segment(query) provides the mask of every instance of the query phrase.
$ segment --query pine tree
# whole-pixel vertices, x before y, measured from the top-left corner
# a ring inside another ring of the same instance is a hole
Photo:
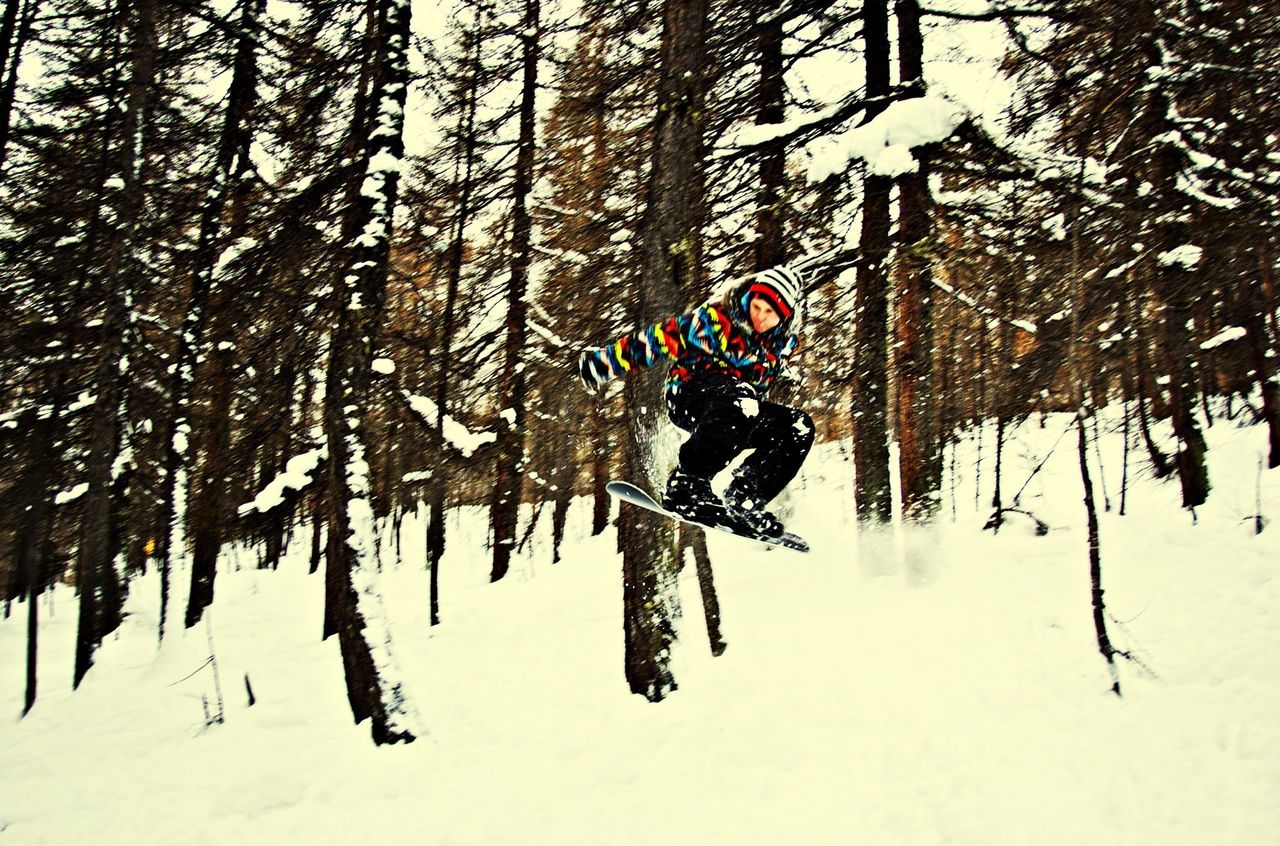
[[[157,47],[157,3],[141,0],[129,6],[125,15],[128,57],[128,76],[120,103],[123,113],[103,186],[102,233],[95,264],[99,269],[96,281],[104,302],[101,337],[92,376],[98,410],[88,427],[85,472],[88,487],[77,549],[75,577],[81,596],[73,682],[78,687],[92,666],[94,653],[104,638],[120,624],[123,590],[114,560],[120,544],[114,525],[113,485],[121,480],[123,429],[128,418],[126,384],[129,362],[129,336],[137,279],[132,259],[144,195],[142,188],[143,147],[151,111]]]
[[[898,178],[899,201],[898,228],[899,249],[896,264],[894,359],[897,413],[895,429],[899,450],[901,493],[904,519],[919,523],[930,522],[941,502],[942,452],[933,369],[935,343],[932,312],[934,244],[929,176],[930,150],[915,150],[919,168]],[[898,27],[899,73],[903,84],[923,83],[923,43],[920,26],[920,9],[916,0],[896,0],[895,8]]]
[[[242,2],[237,23],[239,29],[226,108],[216,145],[208,192],[199,219],[197,240],[190,262],[191,287],[178,341],[170,393],[169,440],[163,477],[166,484],[161,525],[167,529],[157,560],[162,583],[159,635],[164,637],[169,598],[171,555],[186,552],[185,528],[176,504],[190,499],[192,462],[190,417],[195,388],[196,368],[207,338],[210,304],[225,306],[214,265],[226,241],[221,228],[228,205],[238,202],[235,193],[243,190],[250,165],[248,155],[251,138],[250,122],[257,98],[259,23],[265,12],[265,0]],[[187,627],[193,625],[212,601],[217,547],[208,544],[208,530],[200,532],[200,562],[193,575],[186,613]],[[222,513],[221,485],[208,486],[198,505],[199,520],[207,526],[210,516]],[[220,464],[222,437],[209,442],[213,449],[206,459]]]
[[[540,0],[525,0],[521,33],[521,91],[519,109],[519,129],[512,192],[513,205],[510,242],[511,260],[505,300],[507,307],[499,391],[505,405],[500,415],[506,425],[499,425],[496,448],[496,474],[491,502],[491,522],[493,530],[492,582],[501,579],[507,572],[516,537],[524,467],[527,379],[523,357],[528,332],[525,301],[533,246],[530,208],[535,166],[535,117],[540,49]]]
[[[664,11],[661,70],[653,151],[642,231],[641,274],[635,322],[679,311],[690,294],[701,287],[699,231],[702,223],[704,66],[706,59],[707,4],[701,0],[666,0]],[[674,536],[670,521],[633,508],[624,512],[620,528],[624,573],[624,616],[626,632],[626,673],[632,691],[657,702],[677,687],[669,667],[669,652],[674,635],[671,622],[678,603],[674,582],[676,569]],[[628,478],[647,480],[652,488],[662,485],[662,473],[647,450],[658,424],[656,404],[646,398],[654,386],[632,377],[624,388],[632,414],[626,457]]]
[[[330,536],[328,568],[342,584],[334,613],[346,673],[348,697],[357,723],[370,718],[374,743],[412,742],[419,732],[398,681],[380,598],[370,580],[378,568],[377,534],[370,481],[370,444],[367,434],[373,355],[383,310],[393,221],[403,152],[404,105],[407,91],[411,10],[409,0],[372,0],[369,6],[366,65],[370,80],[367,97],[357,99],[361,150],[360,184],[343,223],[344,240],[349,246],[336,289],[342,301],[331,344],[325,420],[329,460]]]

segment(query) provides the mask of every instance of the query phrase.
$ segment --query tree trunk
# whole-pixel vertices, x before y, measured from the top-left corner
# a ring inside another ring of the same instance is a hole
[[[379,568],[377,532],[370,487],[367,423],[371,397],[372,359],[384,306],[391,234],[398,187],[399,163],[403,156],[403,130],[411,9],[409,0],[371,0],[370,65],[373,71],[367,118],[364,122],[362,168],[353,175],[361,186],[344,228],[344,242],[351,245],[336,286],[345,296],[331,343],[330,373],[324,415],[328,443],[331,540],[327,567],[337,588],[333,610],[344,665],[349,704],[357,724],[369,718],[374,743],[412,742],[420,731],[400,683],[387,623],[373,580]]]
[[[1165,478],[1173,471],[1168,459],[1155,442],[1151,432],[1146,400],[1151,396],[1148,377],[1151,367],[1148,357],[1147,340],[1142,324],[1142,310],[1140,304],[1144,296],[1145,286],[1141,286],[1141,282],[1145,277],[1138,275],[1130,275],[1129,285],[1132,295],[1125,300],[1129,317],[1128,321],[1132,335],[1132,352],[1127,362],[1134,385],[1133,395],[1138,415],[1139,430],[1152,465],[1155,478]]]
[[[607,529],[611,507],[611,499],[606,490],[609,475],[610,457],[613,453],[614,443],[609,431],[604,424],[604,420],[600,410],[596,409],[593,413],[593,443],[600,443],[600,449],[595,454],[592,464],[593,497],[592,524],[592,536],[598,536]]]
[[[535,150],[537,75],[540,47],[540,0],[526,0],[522,34],[523,74],[515,180],[512,232],[512,259],[507,292],[506,336],[500,392],[506,405],[503,421],[497,424],[496,475],[491,502],[491,518],[493,538],[491,581],[498,581],[507,574],[515,542],[522,492],[527,381],[522,357],[527,333],[525,300],[532,247],[532,235],[529,198],[533,186]]]
[[[466,241],[466,230],[473,216],[472,204],[479,143],[476,127],[476,119],[481,79],[481,32],[483,28],[483,11],[478,11],[465,102],[459,121],[459,136],[463,145],[458,204],[450,248],[446,260],[446,290],[434,389],[436,412],[435,429],[439,459],[433,473],[428,494],[428,524],[426,542],[429,576],[430,625],[438,625],[440,621],[439,572],[446,545],[445,509],[450,475],[443,432],[449,406],[451,368],[457,320],[457,309]]]
[[[869,173],[865,178],[860,245],[862,260],[857,269],[853,409],[853,445],[856,481],[856,511],[859,523],[886,524],[892,520],[892,499],[889,456],[888,383],[888,259],[890,242],[892,178]],[[890,50],[887,0],[868,0],[863,5],[867,97],[882,97],[890,92]],[[866,120],[870,120],[884,110],[883,104],[868,109]]]
[[[1258,285],[1258,297],[1245,318],[1245,327],[1251,356],[1262,399],[1262,413],[1268,429],[1268,468],[1280,467],[1280,386],[1275,377],[1274,369],[1270,363],[1266,325],[1263,315],[1266,310],[1266,289],[1268,285],[1269,275],[1264,253],[1259,256],[1260,281]]]
[[[699,280],[704,167],[703,136],[707,11],[707,0],[665,0],[658,99],[642,236],[641,273],[635,317],[637,323],[676,313]],[[679,600],[675,582],[677,550],[671,521],[640,509],[624,508],[621,513],[620,540],[623,550],[625,669],[631,691],[658,702],[678,687],[668,664]],[[666,468],[655,467],[652,446],[659,427],[658,410],[662,404],[651,393],[657,380],[633,374],[625,386],[627,406],[631,411],[625,455],[627,478],[648,482],[651,489],[659,488]]]
[[[1163,319],[1165,359],[1170,383],[1172,425],[1180,444],[1176,464],[1182,490],[1182,503],[1184,508],[1193,508],[1206,502],[1210,487],[1206,462],[1207,446],[1195,417],[1196,384],[1191,355],[1192,337],[1188,326],[1192,313],[1189,289],[1190,275],[1171,268],[1164,268],[1162,284],[1165,294]]]
[[[757,216],[757,239],[755,243],[755,270],[763,270],[781,263],[785,257],[783,192],[785,183],[786,145],[778,140],[764,146],[760,152],[759,173],[760,185]],[[785,118],[784,58],[783,54],[784,32],[782,17],[770,11],[765,13],[769,19],[758,25],[758,47],[760,63],[760,76],[757,90],[756,119],[757,124],[781,124]]]
[[[724,653],[728,645],[723,639],[720,626],[720,608],[714,582],[713,572],[703,529],[687,525],[680,527],[682,554],[684,549],[690,549],[694,554],[696,568],[711,653],[717,657]]]
[[[228,462],[231,445],[232,372],[234,358],[229,341],[215,343],[212,357],[215,364],[211,369],[210,402],[211,417],[203,436],[203,484],[196,487],[191,498],[192,534],[191,579],[184,622],[187,629],[200,621],[204,610],[213,603],[217,559],[222,548],[223,532],[228,520],[227,489],[230,481]],[[217,322],[227,322],[225,316]]]
[[[1280,387],[1270,370],[1267,356],[1265,329],[1261,315],[1251,315],[1246,326],[1247,335],[1254,366],[1260,387],[1262,402],[1262,415],[1267,425],[1268,437],[1268,468],[1280,467]]]
[[[318,571],[323,549],[321,538],[325,530],[325,515],[326,509],[318,491],[312,501],[312,523],[311,550],[309,564],[309,573],[313,574]]]
[[[0,24],[0,37],[4,50],[3,61],[0,65],[0,71],[3,75],[0,91],[0,169],[5,164],[12,127],[12,115],[18,84],[18,73],[24,49],[31,36],[33,25],[42,0],[7,0],[2,24]]]
[[[91,422],[85,462],[85,477],[90,489],[85,497],[75,567],[76,585],[81,595],[72,686],[78,687],[93,664],[93,657],[104,636],[117,628],[121,620],[122,595],[114,560],[112,491],[125,417],[126,336],[133,297],[131,254],[143,198],[141,144],[148,121],[156,55],[157,7],[155,0],[136,0],[127,19],[131,54],[126,114],[119,138],[114,179],[120,179],[120,186],[112,191],[110,220],[102,278],[107,299],[102,331],[105,340],[99,352],[93,378],[96,387],[98,411]]]
[[[899,230],[898,283],[895,358],[897,410],[896,429],[899,446],[900,482],[904,519],[918,523],[931,522],[940,505],[942,470],[941,434],[938,425],[933,378],[932,255],[931,201],[928,180],[930,171],[928,150],[918,149],[913,152],[919,161],[918,171],[899,177]],[[916,0],[897,0],[900,76],[903,83],[922,79],[922,44],[919,7]]]
[[[25,593],[28,606],[28,634],[25,693],[23,711],[24,717],[32,708],[37,698],[38,599],[49,579],[53,545],[52,506],[55,480],[54,429],[53,409],[57,408],[56,402],[18,422],[26,432],[27,471],[20,487],[17,520],[15,568],[19,581],[12,593],[16,595]],[[52,394],[56,398],[62,394],[60,388]]]
[[[1076,419],[1078,438],[1078,456],[1084,495],[1084,502],[1086,510],[1093,617],[1096,637],[1100,651],[1106,661],[1113,681],[1112,690],[1117,696],[1121,695],[1120,683],[1115,662],[1116,651],[1110,641],[1106,625],[1106,614],[1101,576],[1100,535],[1093,487],[1088,467],[1087,450],[1087,434],[1082,415],[1078,414]]]
[[[572,490],[563,486],[556,494],[553,504],[552,519],[553,545],[553,563],[559,563],[561,559],[561,549],[564,538],[568,512],[571,502]]]

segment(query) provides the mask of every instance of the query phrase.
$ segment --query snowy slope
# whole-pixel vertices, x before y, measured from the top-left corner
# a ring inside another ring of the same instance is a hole
[[[768,550],[725,536],[710,537],[728,652],[710,658],[692,566],[682,576],[685,615],[675,669],[681,690],[657,706],[628,693],[622,675],[621,583],[613,536],[586,538],[587,503],[576,503],[564,563],[552,566],[544,530],[504,584],[488,585],[482,512],[455,513],[442,579],[443,625],[428,628],[421,523],[405,521],[403,566],[389,563],[381,581],[401,663],[429,735],[408,747],[377,748],[350,722],[336,642],[319,642],[323,580],[305,573],[309,539],[302,535],[279,572],[258,572],[248,550],[227,559],[209,629],[198,628],[155,650],[156,581],[144,578],[132,591],[128,619],[78,693],[69,692],[76,604],[70,591],[58,590],[42,631],[41,696],[32,714],[20,721],[26,608],[0,623],[0,830],[4,844],[408,843],[437,844],[1061,844],[1280,843],[1280,524],[1252,535],[1261,432],[1220,423],[1209,430],[1215,491],[1195,524],[1179,507],[1176,484],[1139,479],[1124,516],[1102,515],[1103,572],[1113,640],[1149,666],[1121,665],[1122,698],[1115,698],[1094,638],[1074,432],[1066,435],[1022,499],[1052,530],[1040,538],[1018,517],[998,535],[982,531],[991,480],[991,431],[986,432],[979,488],[976,437],[960,448],[941,527],[936,532],[856,538],[845,520],[851,470],[837,444],[812,457],[794,496],[792,526],[814,544],[810,556]],[[1013,492],[1068,427],[1065,416],[1024,424],[1009,447],[1006,492]],[[207,643],[212,632],[227,722],[205,728],[202,698],[216,696]],[[1120,441],[1110,433],[1101,446],[1113,506],[1118,504]],[[1269,471],[1263,512],[1280,518],[1280,471]],[[247,706],[246,673],[258,700]]]

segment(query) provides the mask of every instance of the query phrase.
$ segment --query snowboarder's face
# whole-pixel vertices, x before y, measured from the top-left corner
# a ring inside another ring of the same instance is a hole
[[[751,298],[749,305],[749,315],[754,331],[758,334],[766,333],[776,327],[780,321],[780,317],[777,312],[767,300],[758,295]]]

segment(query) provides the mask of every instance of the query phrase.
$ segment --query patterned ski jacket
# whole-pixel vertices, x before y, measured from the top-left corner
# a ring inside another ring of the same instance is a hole
[[[661,361],[672,361],[666,382],[667,392],[707,373],[725,374],[763,390],[768,389],[799,344],[794,330],[799,314],[794,314],[766,333],[757,334],[749,321],[749,285],[744,284],[730,292],[723,301],[705,304],[687,313],[669,318],[622,337],[612,344],[587,352],[588,365],[606,380],[622,376],[636,368],[652,366]]]

